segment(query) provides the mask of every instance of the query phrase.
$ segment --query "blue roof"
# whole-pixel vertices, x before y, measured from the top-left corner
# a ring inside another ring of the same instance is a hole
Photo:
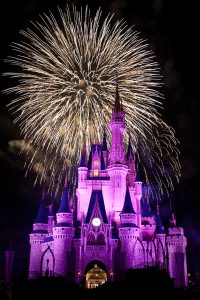
[[[155,216],[156,226],[155,233],[158,234],[164,234],[165,233],[163,227],[161,219],[159,214],[156,214]]]
[[[104,202],[103,195],[101,190],[93,190],[91,196],[90,201],[86,218],[86,223],[89,223],[91,217],[96,201],[97,201],[103,220],[104,223],[108,223],[106,214]]]
[[[102,147],[102,151],[108,151],[107,148],[107,141],[106,140],[107,136],[105,131],[104,130],[103,138]]]
[[[142,197],[141,206],[142,210],[141,208],[142,212],[142,217],[152,217],[152,215],[149,204],[148,205],[147,199]]]
[[[65,186],[64,189],[61,201],[60,206],[57,213],[71,213],[70,206],[69,207],[68,191],[67,186]]]
[[[44,199],[42,200],[41,201],[38,213],[36,219],[34,223],[38,223],[47,224],[48,222],[48,217],[49,211],[48,207],[46,207]]]
[[[135,212],[133,208],[131,199],[130,195],[129,188],[127,188],[125,197],[124,204],[123,208],[121,212],[123,214],[135,214]]]

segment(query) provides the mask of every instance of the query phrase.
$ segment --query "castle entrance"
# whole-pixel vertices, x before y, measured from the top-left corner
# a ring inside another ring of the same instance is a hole
[[[105,268],[105,266],[99,261],[93,261],[87,265],[86,270],[86,288],[95,288],[99,286],[100,285],[104,284],[107,280],[107,274]]]

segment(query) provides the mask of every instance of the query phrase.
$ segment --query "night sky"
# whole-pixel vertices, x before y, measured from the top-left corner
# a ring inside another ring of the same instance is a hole
[[[29,26],[29,20],[36,20],[40,13],[51,11],[55,13],[57,4],[62,8],[67,4],[73,3],[79,7],[88,4],[93,13],[101,6],[105,17],[110,12],[115,13],[116,18],[124,18],[130,26],[135,24],[135,29],[141,32],[141,37],[147,40],[160,65],[164,84],[163,92],[165,97],[163,115],[164,120],[175,129],[176,135],[180,142],[180,157],[182,169],[182,175],[180,183],[176,185],[172,200],[176,211],[178,225],[183,226],[188,240],[187,254],[188,258],[188,269],[194,274],[200,271],[200,236],[199,173],[200,168],[199,163],[200,144],[198,131],[199,125],[199,101],[198,97],[199,79],[199,58],[200,52],[197,45],[200,37],[199,30],[199,16],[196,1],[171,1],[157,0],[151,1],[137,0],[101,0],[91,1],[92,5],[87,1],[26,0],[8,1],[2,0],[0,6],[0,31],[1,42],[0,51],[1,73],[9,70],[9,65],[4,63],[3,59],[11,53],[9,44],[14,41],[20,41],[19,30]],[[41,186],[33,186],[34,174],[29,174],[25,179],[24,158],[18,154],[18,150],[16,146],[18,140],[22,139],[19,132],[19,128],[13,122],[14,118],[6,106],[13,97],[1,93],[0,110],[0,250],[4,250],[10,247],[16,249],[16,256],[22,271],[26,264],[29,251],[28,236],[31,230],[32,223],[35,219],[41,195]],[[12,84],[10,80],[1,77],[1,91]],[[161,208],[163,216],[167,215],[168,203],[162,203]]]

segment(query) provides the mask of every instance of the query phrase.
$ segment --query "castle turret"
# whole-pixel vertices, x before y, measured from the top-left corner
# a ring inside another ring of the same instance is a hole
[[[87,172],[88,171],[87,164],[87,159],[86,146],[85,135],[83,135],[83,143],[81,151],[81,155],[80,162],[78,169],[78,186],[85,189],[86,188]]]
[[[170,227],[176,227],[176,216],[174,211],[172,207],[172,203],[170,198],[170,217],[169,224],[170,222]]]
[[[111,131],[111,137],[110,158],[110,165],[116,164],[124,164],[125,162],[125,152],[123,142],[123,138],[125,127],[125,114],[123,110],[122,104],[120,100],[118,89],[118,84],[117,82],[116,88],[116,92],[115,101],[112,113],[112,117],[110,123],[109,122],[109,127]]]
[[[132,256],[133,246],[139,236],[139,228],[136,224],[136,214],[132,205],[132,203],[130,195],[129,188],[127,188],[123,207],[120,216],[121,224],[119,230],[119,236],[121,241],[122,247],[122,252],[124,259],[124,268],[131,268],[133,265],[133,258]]]
[[[168,270],[171,277],[174,278],[175,282],[175,286],[179,287],[183,287],[187,286],[188,283],[187,272],[186,249],[187,245],[187,239],[184,234],[184,231],[182,227],[177,227],[174,222],[172,226],[168,230],[167,242],[168,250]]]
[[[59,209],[56,215],[57,221],[57,223],[53,229],[54,246],[55,260],[55,273],[62,276],[65,276],[69,274],[71,270],[71,266],[70,263],[71,259],[71,255],[72,239],[74,234],[73,221],[73,217],[69,204],[67,184],[67,180],[66,178],[63,194],[60,205]]]
[[[95,148],[95,150],[93,154],[92,155],[91,168],[91,172],[92,174],[90,175],[95,177],[100,175],[101,165],[101,159],[100,154],[98,150],[98,146],[96,143]]]
[[[128,169],[127,180],[127,184],[129,187],[133,187],[134,185],[135,180],[136,176],[135,161],[135,156],[133,152],[130,140],[130,138],[129,137],[129,142],[127,150],[126,159],[126,160],[128,167],[129,171]]]
[[[110,159],[110,164],[107,169],[107,171],[110,177],[110,198],[112,202],[111,207],[112,205],[113,211],[114,219],[118,224],[120,220],[120,215],[121,209],[123,205],[123,200],[125,196],[126,186],[126,177],[128,172],[128,168],[125,164],[125,153],[123,141],[123,137],[125,128],[125,114],[123,110],[122,104],[120,100],[118,89],[118,84],[117,82],[116,91],[115,102],[112,113],[112,117],[110,122],[109,127],[111,131],[111,136]]]
[[[142,206],[141,207],[142,214],[141,223],[141,231],[142,237],[145,241],[149,241],[153,236],[155,232],[156,226],[155,218],[154,217],[151,211],[150,205],[147,198],[147,194],[145,193],[144,197],[142,197],[141,202]]]
[[[142,190],[142,181],[141,181],[139,172],[137,170],[134,186],[134,196],[136,200],[135,207],[136,207],[137,217],[137,224],[140,228],[141,222],[141,206]]]
[[[166,236],[162,222],[160,215],[160,211],[159,204],[157,201],[157,211],[155,217],[156,226],[155,230],[155,234],[157,250],[157,259],[156,257],[157,264],[159,264],[166,267]]]
[[[29,272],[29,278],[34,278],[38,276],[40,274],[41,270],[41,255],[42,249],[41,244],[45,237],[47,236],[48,232],[48,208],[45,204],[44,193],[43,194],[39,209],[36,219],[33,225],[33,230],[31,234],[29,235],[30,237],[30,241],[31,249],[30,253]]]
[[[49,206],[48,221],[48,232],[50,236],[52,233],[53,226],[55,225],[55,214],[54,210],[53,203]]]
[[[109,153],[107,147],[107,136],[105,130],[104,131],[103,137],[102,148],[102,153],[104,162],[105,168],[107,168],[109,163]]]

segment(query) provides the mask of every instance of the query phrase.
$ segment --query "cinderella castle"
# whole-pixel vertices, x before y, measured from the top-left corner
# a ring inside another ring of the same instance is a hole
[[[67,181],[65,184],[59,208],[55,215],[52,206],[46,207],[45,201],[41,201],[40,207],[30,235],[30,254],[29,277],[34,278],[38,276],[60,276],[72,279],[76,283],[84,282],[89,289],[109,281],[115,281],[120,272],[133,268],[146,268],[151,265],[166,269],[178,288],[187,286],[187,273],[186,250],[187,241],[182,227],[177,227],[175,217],[172,212],[168,230],[163,227],[158,204],[155,214],[151,210],[149,204],[142,194],[142,183],[138,178],[135,166],[135,157],[130,142],[126,152],[123,142],[123,138],[125,127],[125,115],[117,88],[111,120],[108,125],[111,132],[111,145],[109,151],[107,146],[105,133],[102,143],[92,144],[89,158],[87,159],[85,142],[83,144],[78,171],[78,185],[76,191],[76,208],[72,209],[69,203]]]

